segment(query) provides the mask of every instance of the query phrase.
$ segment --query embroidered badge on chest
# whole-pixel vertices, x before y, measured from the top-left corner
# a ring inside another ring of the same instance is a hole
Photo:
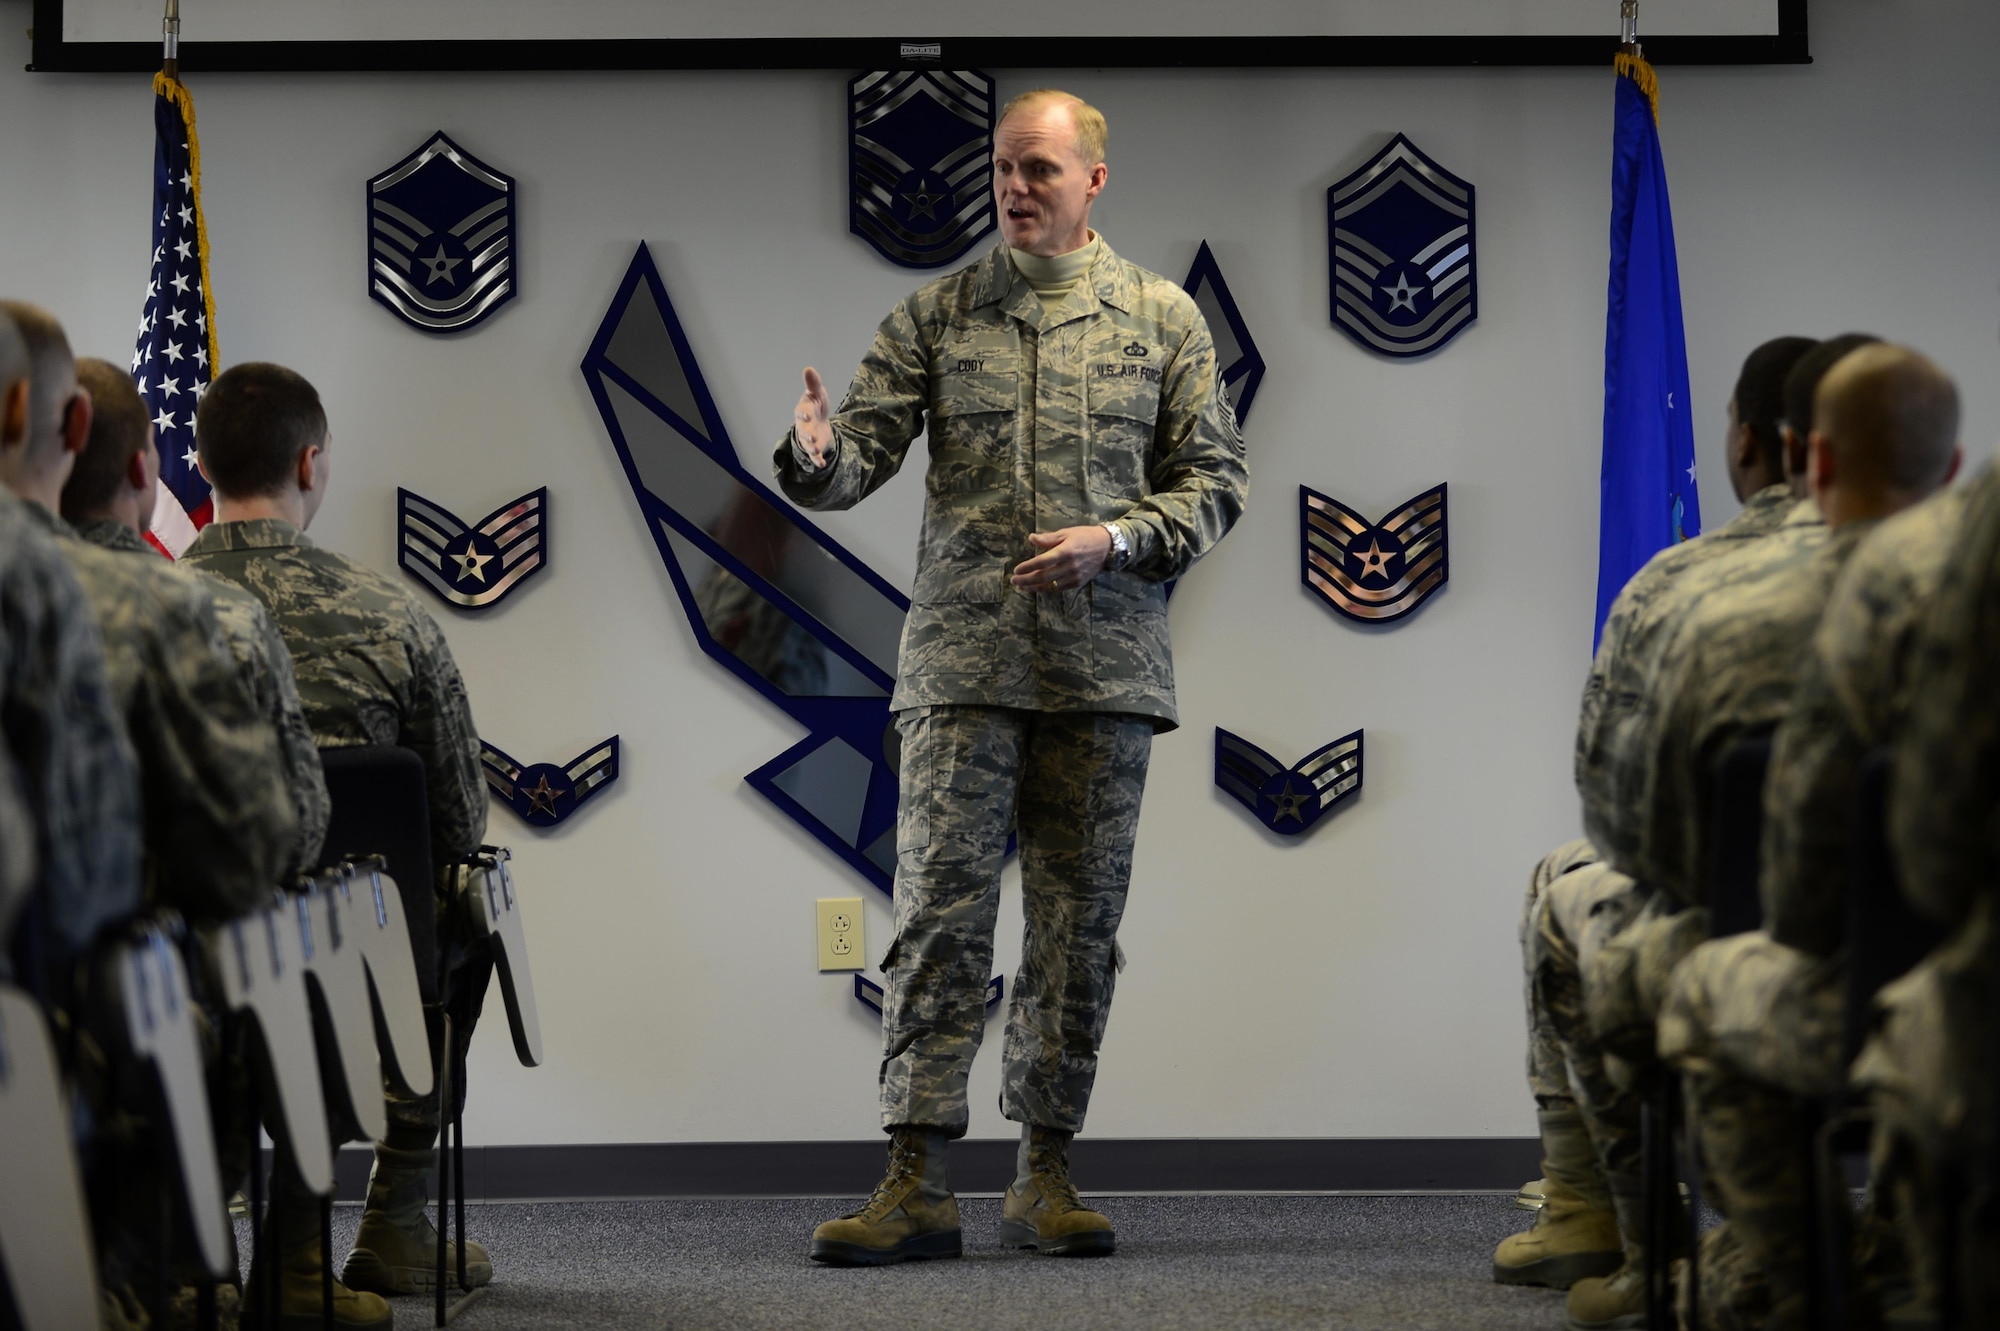
[[[1340,614],[1365,623],[1388,623],[1410,615],[1448,580],[1446,485],[1441,484],[1409,500],[1376,522],[1331,497],[1300,486],[1302,583]]]
[[[893,263],[910,268],[936,268],[956,261],[997,226],[991,183],[994,119],[993,80],[977,70],[934,70],[877,71],[858,76],[849,83],[850,229]]]
[[[468,154],[440,131],[414,153],[368,182],[368,255],[371,297],[414,328],[437,335],[464,331],[485,320],[516,295],[515,181]]]
[[[1368,163],[1330,188],[1327,195],[1331,285],[1330,316],[1335,325],[1364,348],[1402,359],[1441,349],[1477,317],[1474,187],[1440,167],[1400,133]]]

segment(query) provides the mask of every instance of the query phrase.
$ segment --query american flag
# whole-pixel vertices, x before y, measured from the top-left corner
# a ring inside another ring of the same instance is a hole
[[[195,418],[197,405],[216,372],[217,343],[208,267],[208,246],[199,198],[200,156],[192,98],[183,84],[161,72],[154,80],[156,132],[152,266],[131,369],[137,386],[153,417],[161,481],[149,537],[169,554],[177,557],[214,515],[210,489],[196,467]]]

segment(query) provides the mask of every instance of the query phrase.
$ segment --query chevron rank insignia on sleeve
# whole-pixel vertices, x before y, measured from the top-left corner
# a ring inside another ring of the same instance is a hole
[[[530,826],[549,827],[566,820],[576,809],[618,778],[620,738],[614,735],[566,764],[538,763],[523,765],[490,743],[481,742],[481,759],[488,787]]]
[[[1303,584],[1343,616],[1367,623],[1389,623],[1411,614],[1448,580],[1446,485],[1442,484],[1417,495],[1375,523],[1329,496],[1301,485],[1301,571]]]
[[[1357,730],[1322,747],[1288,768],[1266,752],[1233,733],[1216,728],[1214,783],[1257,815],[1268,828],[1282,835],[1295,835],[1308,829],[1327,811],[1359,792],[1363,779],[1363,731]]]
[[[543,486],[469,525],[441,505],[406,489],[398,489],[398,562],[438,598],[461,608],[482,610],[499,603],[531,576],[546,567],[548,491]]]

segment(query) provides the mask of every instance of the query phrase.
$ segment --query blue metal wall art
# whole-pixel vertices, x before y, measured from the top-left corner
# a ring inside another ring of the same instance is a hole
[[[892,889],[898,788],[889,710],[907,598],[741,466],[650,253],[643,244],[635,254],[581,368],[689,624],[702,650],[806,729],[807,737],[746,777],[750,784],[886,894]]]
[[[488,787],[530,826],[550,827],[563,821],[618,777],[620,742],[616,734],[565,764],[540,763],[522,764],[490,743],[481,742],[481,760]]]
[[[1360,346],[1396,358],[1419,356],[1441,348],[1477,318],[1474,186],[1443,169],[1400,133],[1366,165],[1329,188],[1327,196],[1330,261],[1330,319]]]
[[[411,155],[368,182],[367,258],[370,296],[412,327],[433,334],[459,333],[485,320],[517,294],[516,182],[470,155],[440,131]]]
[[[501,507],[474,523],[467,523],[440,504],[402,488],[398,489],[398,563],[428,590],[451,605],[480,611],[497,604],[547,565],[548,491],[544,486]]]
[[[1265,372],[1265,365],[1208,244],[1204,239],[1183,285],[1203,314],[1215,346],[1225,392],[1229,397],[1239,424],[1245,422]]]
[[[1273,832],[1294,836],[1313,826],[1326,812],[1359,792],[1363,781],[1363,731],[1358,730],[1325,745],[1289,767],[1243,738],[1217,727],[1215,739],[1214,783],[1249,809]]]
[[[1411,614],[1448,580],[1447,486],[1441,484],[1410,499],[1378,521],[1370,521],[1357,511],[1304,485],[1300,489],[1301,576],[1305,586],[1343,616],[1375,625],[1392,622]]]
[[[863,73],[849,83],[850,230],[895,265],[919,269],[937,268],[954,262],[998,226],[992,188],[992,147],[995,124],[994,83],[977,70],[919,69]]]
[[[879,1016],[883,1011],[884,987],[868,979],[862,973],[855,973],[853,983],[853,992],[856,999]],[[998,1011],[1004,995],[1004,978],[996,975],[989,981],[985,1005],[988,1018]]]

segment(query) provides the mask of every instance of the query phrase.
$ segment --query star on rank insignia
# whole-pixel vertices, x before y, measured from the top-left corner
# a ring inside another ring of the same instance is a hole
[[[398,559],[401,566],[436,596],[462,609],[483,610],[499,603],[547,564],[548,490],[545,486],[508,503],[475,523],[466,523],[443,506],[406,489],[398,489]]]
[[[481,760],[488,787],[530,826],[549,827],[566,820],[576,809],[618,778],[620,738],[614,735],[566,764],[538,763],[523,765],[488,742],[481,742]]]
[[[895,264],[920,270],[953,263],[998,225],[990,185],[995,114],[992,79],[979,71],[928,69],[865,73],[849,83],[850,230]]]
[[[1330,318],[1345,334],[1364,347],[1397,358],[1415,357],[1441,348],[1477,317],[1474,186],[1448,172],[1399,134],[1364,166],[1329,188],[1327,196],[1330,261]]]
[[[1289,768],[1265,751],[1219,726],[1216,731],[1214,783],[1249,809],[1269,828],[1280,835],[1296,835],[1310,828],[1323,814],[1360,791],[1363,778],[1363,732],[1358,730],[1314,751]]]
[[[1417,495],[1375,523],[1329,496],[1301,485],[1301,571],[1303,584],[1343,616],[1367,623],[1389,623],[1411,614],[1448,580],[1446,485],[1442,484]]]
[[[464,331],[486,319],[517,294],[516,271],[515,181],[471,156],[440,132],[405,159],[368,182],[370,296],[414,328],[437,335]]]

